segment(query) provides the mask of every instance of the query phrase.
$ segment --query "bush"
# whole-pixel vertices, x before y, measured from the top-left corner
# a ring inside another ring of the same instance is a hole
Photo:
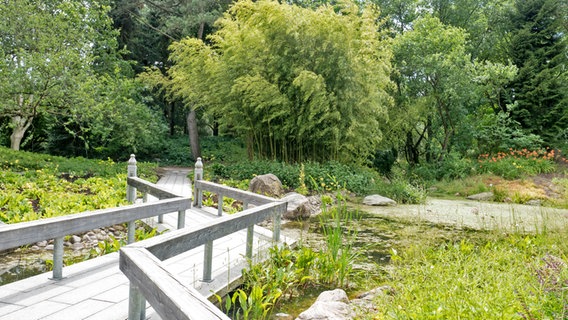
[[[90,160],[82,158],[65,158],[12,150],[0,147],[0,208],[0,220],[9,223],[33,220],[92,210],[118,206],[126,203],[126,183],[127,163],[115,163],[111,160]],[[156,181],[155,164],[138,163],[138,175],[149,180]]]
[[[412,170],[413,174],[420,178],[421,180],[430,181],[448,179],[462,179],[472,174],[475,167],[473,163],[470,159],[462,157],[455,153],[450,153],[442,162],[428,163],[422,164],[416,167]]]
[[[536,174],[553,172],[556,167],[554,162],[555,156],[555,150],[543,150],[543,149],[532,151],[526,149],[518,150],[510,149],[508,153],[502,152],[493,155],[489,154],[483,154],[478,157],[478,171],[484,173],[489,173],[500,176],[506,179],[517,179],[527,175],[536,175]]]
[[[335,162],[329,162],[322,164],[314,162],[308,162],[303,164],[304,168],[303,172],[305,185],[309,190],[319,192],[331,192],[341,189],[345,189],[358,194],[363,194],[374,188],[375,182],[379,179],[379,175],[375,172],[369,169],[355,166],[350,166]],[[275,161],[261,160],[256,161],[250,161],[234,163],[214,163],[210,164],[209,169],[205,168],[205,175],[211,173],[210,178],[215,180],[224,179],[243,180],[252,179],[254,176],[271,173],[277,176],[286,188],[291,189],[296,189],[302,187],[300,177],[302,164],[287,164]]]
[[[408,204],[417,204],[424,203],[426,199],[426,192],[423,188],[413,185],[404,179],[399,178],[389,181],[384,181],[381,183],[377,183],[376,187],[377,188],[373,191],[387,197],[391,198],[399,203]]]

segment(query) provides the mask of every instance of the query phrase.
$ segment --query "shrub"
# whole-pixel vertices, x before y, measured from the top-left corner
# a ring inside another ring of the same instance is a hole
[[[556,166],[554,162],[555,156],[555,150],[545,150],[543,149],[531,151],[526,149],[518,150],[510,149],[508,153],[502,152],[493,155],[489,154],[481,154],[478,158],[478,172],[491,173],[502,177],[506,179],[517,179],[527,175],[534,175],[542,173],[548,173],[554,171]]]
[[[450,153],[443,161],[431,163],[425,163],[418,166],[411,171],[421,179],[426,181],[430,181],[448,179],[462,179],[472,174],[475,167],[473,163],[470,159],[462,157],[455,153]]]
[[[9,223],[33,220],[92,210],[119,206],[126,203],[126,163],[116,163],[111,160],[90,160],[82,158],[75,158],[71,159],[0,148],[0,208],[0,220]],[[139,176],[149,180],[156,180],[153,164],[138,163]]]
[[[417,204],[424,203],[426,199],[426,192],[423,188],[413,185],[406,180],[401,178],[397,178],[390,181],[385,181],[377,183],[374,192],[390,198],[400,203],[407,204]]]
[[[235,163],[214,163],[210,164],[209,169],[205,168],[205,173],[211,172],[211,178],[215,180],[224,179],[243,180],[252,179],[254,176],[271,173],[277,176],[286,188],[291,189],[303,189],[302,180],[306,188],[312,191],[323,192],[332,192],[341,189],[346,189],[357,194],[363,194],[373,189],[375,182],[379,179],[379,175],[370,169],[356,166],[350,166],[335,162],[329,162],[322,164],[314,162],[309,162],[302,164],[288,164],[274,161],[260,160],[255,161],[243,161]]]

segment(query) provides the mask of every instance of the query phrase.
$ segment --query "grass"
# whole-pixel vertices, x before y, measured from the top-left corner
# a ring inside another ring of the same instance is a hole
[[[564,319],[567,315],[568,294],[566,290],[568,283],[568,269],[566,265],[567,241],[568,236],[564,232],[533,235],[512,234],[504,235],[490,233],[481,238],[475,239],[466,238],[434,245],[415,243],[404,251],[392,255],[393,267],[389,269],[388,277],[385,282],[392,287],[391,293],[377,298],[375,302],[378,312],[370,317],[374,319],[546,319]]]

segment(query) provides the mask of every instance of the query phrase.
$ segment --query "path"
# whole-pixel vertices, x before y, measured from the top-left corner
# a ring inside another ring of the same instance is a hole
[[[0,320],[19,320],[52,319],[56,320],[77,319],[103,320],[126,319],[128,310],[129,281],[118,268],[118,252],[63,268],[64,279],[57,281],[49,280],[51,273],[42,274],[9,284],[0,287]],[[179,275],[186,283],[190,283],[205,296],[210,296],[215,292],[226,290],[234,282],[238,282],[242,269],[248,265],[243,258],[246,249],[246,230],[214,241],[213,281],[209,283],[201,282],[203,255],[202,247],[187,252],[166,261],[170,271]],[[165,186],[178,193],[191,196],[191,189],[187,175],[188,169],[169,169],[157,184]],[[195,225],[218,218],[216,209],[210,208],[199,210],[194,208],[186,212],[186,226]],[[272,246],[271,231],[255,226],[255,253],[259,254],[262,247]],[[164,215],[164,223],[158,227],[163,230],[176,228],[177,220],[177,213]],[[148,305],[147,319],[160,319]]]
[[[513,231],[525,231],[530,232],[563,228],[568,227],[568,210],[526,205],[486,202],[466,200],[449,200],[428,198],[426,204],[416,205],[402,205],[390,207],[377,207],[362,205],[352,205],[352,207],[365,212],[375,214],[389,218],[416,219],[439,224],[445,224],[475,229],[496,229]]]

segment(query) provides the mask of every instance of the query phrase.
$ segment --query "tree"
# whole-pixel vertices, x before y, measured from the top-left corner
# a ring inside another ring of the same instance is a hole
[[[178,41],[185,37],[192,36],[203,40],[213,28],[213,24],[227,7],[230,1],[224,0],[134,0],[117,0],[111,14],[115,19],[115,25],[121,28],[121,43],[127,46],[131,52],[131,57],[139,62],[137,71],[141,72],[145,67],[155,67],[165,73],[165,69],[169,66],[167,48],[173,41]],[[169,118],[171,136],[175,133],[176,125],[180,126],[178,119],[183,118],[185,123],[181,125],[188,133],[191,150],[193,159],[201,156],[198,131],[198,117],[195,106],[191,104],[181,105],[180,100],[172,100],[170,95],[168,99],[163,99],[164,114]],[[157,94],[157,98],[163,98]]]
[[[472,76],[473,66],[465,49],[466,34],[462,29],[443,25],[437,17],[423,17],[414,21],[412,30],[397,37],[394,47],[394,60],[399,73],[396,81],[398,85],[397,112],[399,117],[407,119],[405,150],[409,163],[418,163],[420,154],[425,154],[427,161],[440,160],[451,150],[452,140],[458,133],[472,107],[473,97]]]
[[[511,15],[512,29],[509,53],[513,63],[520,69],[513,83],[513,91],[515,106],[511,111],[514,120],[518,121],[529,133],[541,135],[546,143],[561,143],[568,144],[566,135],[568,126],[568,70],[566,70],[568,59],[566,42],[567,22],[566,12],[560,10],[567,7],[565,1],[559,0],[530,0],[515,2],[515,9]]]
[[[210,37],[211,46],[198,39],[186,39],[173,44],[171,57],[175,64],[168,72],[170,78],[166,84],[169,91],[222,116],[220,120],[225,128],[234,132],[246,141],[250,156],[293,161],[336,159],[346,161],[360,161],[372,153],[381,137],[379,123],[392,101],[386,90],[390,85],[390,52],[387,40],[382,39],[376,22],[377,12],[369,7],[360,12],[358,7],[350,2],[343,2],[340,7],[323,6],[315,10],[269,1],[238,1],[217,23],[219,30]]]
[[[58,1],[6,0],[0,7],[0,83],[0,111],[3,116],[9,118],[12,131],[11,138],[11,149],[19,150],[22,139],[36,117],[43,114],[62,114],[68,110],[68,95],[76,90],[78,85],[91,75],[93,64],[97,58],[94,53],[95,44],[105,42],[98,30],[106,30],[110,22],[106,13],[108,8],[96,2],[90,2],[86,6],[84,1]]]

